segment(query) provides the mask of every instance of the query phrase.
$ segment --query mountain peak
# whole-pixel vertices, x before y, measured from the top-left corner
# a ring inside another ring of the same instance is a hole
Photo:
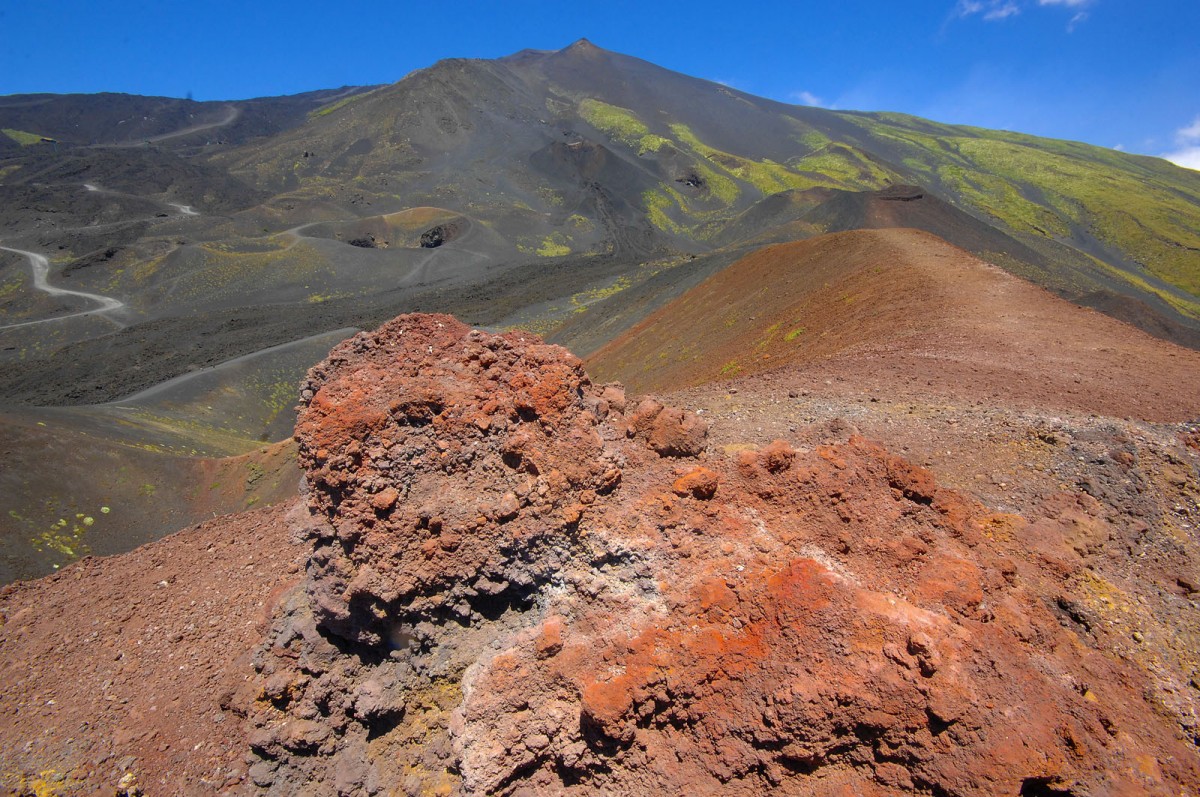
[[[554,50],[524,49],[500,59],[504,61],[520,63],[525,62],[539,62],[548,57],[574,56],[593,57],[607,52],[593,43],[585,37],[579,39],[560,49]]]
[[[562,50],[561,52],[592,53],[597,53],[602,52],[602,48],[598,47],[585,37],[577,40]]]

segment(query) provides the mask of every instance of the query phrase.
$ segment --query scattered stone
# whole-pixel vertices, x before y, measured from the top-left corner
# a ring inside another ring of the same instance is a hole
[[[386,512],[394,506],[399,498],[399,491],[392,487],[387,487],[373,497],[371,501],[372,505],[377,512]]]
[[[117,785],[116,792],[116,797],[141,797],[144,793],[142,789],[138,783],[138,779],[134,773],[126,772],[120,779]]]

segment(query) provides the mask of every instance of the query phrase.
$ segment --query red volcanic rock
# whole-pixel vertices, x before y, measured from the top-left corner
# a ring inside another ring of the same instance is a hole
[[[598,396],[574,355],[525,335],[494,336],[470,330],[450,317],[406,317],[347,341],[311,372],[306,388],[313,394],[297,425],[301,464],[308,470],[313,510],[330,520],[330,528],[317,544],[313,560],[313,589],[319,623],[351,641],[376,646],[399,634],[425,640],[421,622],[434,615],[470,622],[502,608],[496,601],[521,601],[530,584],[556,570],[555,555],[531,560],[525,553],[552,541],[585,498],[610,491],[620,480],[620,459],[602,441]]]
[[[694,497],[707,500],[715,496],[719,483],[719,475],[707,468],[699,467],[689,472],[675,481],[673,491],[679,496],[693,495]]]
[[[694,457],[702,451],[707,433],[707,424],[696,415],[678,408],[665,407],[655,399],[647,398],[641,402],[631,415],[630,422],[631,434],[646,441],[649,446],[661,455],[676,457]]]
[[[309,377],[296,434],[309,486],[313,551],[304,587],[285,601],[240,698],[252,728],[253,782],[278,794],[306,788],[324,793],[664,794],[1177,794],[1200,784],[1200,760],[1178,724],[1147,702],[1145,672],[1089,646],[1070,626],[1070,596],[1044,601],[1046,573],[1021,552],[1026,533],[1069,565],[1070,549],[1049,542],[1071,531],[1071,512],[1031,527],[939,486],[930,473],[861,438],[803,451],[782,440],[731,460],[704,453],[705,425],[696,415],[591,383],[575,357],[530,335],[479,333],[446,316],[404,316],[340,345]]]
[[[772,473],[776,473],[786,469],[790,466],[796,454],[795,450],[786,441],[776,440],[763,448],[760,457],[763,466]]]
[[[648,443],[655,451],[665,456],[682,457],[690,457],[698,455],[704,448],[705,439],[707,435],[707,425],[695,414],[676,408],[666,407],[655,418],[651,425],[648,437]]]

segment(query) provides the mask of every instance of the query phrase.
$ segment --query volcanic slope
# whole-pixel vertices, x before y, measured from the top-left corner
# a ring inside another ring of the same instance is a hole
[[[761,199],[789,190],[877,191],[898,184],[915,185],[1019,243],[1019,253],[984,245],[976,252],[1076,300],[1093,294],[1135,297],[1174,322],[1197,328],[1200,263],[1200,176],[1162,161],[1078,144],[932,122],[896,114],[866,114],[784,105],[672,72],[582,41],[557,52],[526,51],[497,61],[448,60],[357,98],[293,131],[219,156],[234,174],[295,203],[338,194],[350,178],[359,196],[378,205],[400,202],[467,208],[529,252],[573,254],[669,247],[695,253],[735,237],[729,223]]]
[[[0,98],[0,153],[9,153],[54,142],[61,148],[82,145],[104,147],[137,147],[151,144],[192,154],[199,148],[229,143],[241,143],[253,138],[271,135],[302,123],[309,114],[372,87],[342,87],[287,96],[238,101],[200,101],[113,93],[57,95],[53,94],[8,95]]]
[[[117,374],[134,391],[184,372],[192,364],[217,362],[328,329],[373,326],[405,309],[449,311],[486,325],[529,324],[544,332],[591,315],[597,299],[636,290],[652,279],[673,284],[668,294],[730,262],[726,245],[751,246],[767,220],[778,235],[806,236],[856,222],[840,192],[877,192],[911,185],[986,229],[955,240],[982,257],[1046,286],[1187,343],[1200,327],[1196,280],[1200,270],[1200,176],[1167,163],[1084,145],[949,125],[892,114],[864,114],[784,105],[666,70],[580,41],[557,52],[527,51],[493,61],[454,59],[415,72],[392,85],[337,97],[296,98],[295,113],[281,132],[210,148],[186,162],[156,145],[143,149],[17,147],[0,168],[6,245],[54,255],[53,280],[125,301],[127,334],[58,334],[52,341],[6,340],[0,390],[15,403],[56,404],[116,398],[101,382]],[[5,308],[31,319],[29,289],[14,261],[0,276]],[[20,97],[14,124],[33,126],[40,108],[54,121],[69,101]],[[829,207],[776,200],[778,193],[825,191]],[[414,222],[427,207],[438,211],[419,232],[391,222],[400,214]],[[195,354],[184,358],[164,342],[188,339]],[[104,139],[119,119],[102,117],[93,139]],[[223,119],[220,108],[205,110],[204,125]],[[255,341],[243,334],[247,322],[258,332]],[[119,175],[125,157],[134,180]],[[909,213],[897,222],[918,226]]]
[[[83,562],[45,580],[0,592],[0,704],[11,721],[0,728],[1,769],[15,788],[56,783],[64,793],[110,791],[122,780],[165,795],[204,789],[266,793],[407,793],[988,794],[1179,793],[1200,787],[1197,712],[1197,545],[1179,508],[1199,513],[1200,436],[1194,427],[1012,409],[1000,394],[988,405],[956,406],[918,381],[906,400],[869,402],[847,369],[817,390],[788,390],[811,377],[803,363],[677,393],[702,415],[590,382],[576,358],[525,333],[491,335],[442,316],[406,316],[340,344],[304,383],[297,436],[309,490],[303,505],[217,520],[121,557]],[[990,503],[856,434],[856,422],[918,458],[978,456],[984,469],[1011,461],[1014,447],[1044,470]],[[1161,366],[1181,351],[1117,324],[1112,336],[1147,340],[1139,353]]]
[[[766,245],[811,238],[823,233],[866,229],[911,228],[927,231],[965,250],[976,253],[993,263],[1002,261],[1011,265],[1038,262],[1038,255],[1011,236],[915,186],[895,185],[876,191],[846,191],[828,188],[783,191],[761,200],[730,221],[714,240],[722,247],[722,257],[684,263],[684,268],[666,268],[635,286],[608,297],[561,323],[549,338],[582,355],[588,355],[652,312],[716,273],[727,264]],[[1160,324],[1157,336],[1183,342],[1200,342],[1200,334],[1183,324],[1171,322],[1161,316],[1154,316]],[[1127,298],[1113,301],[1114,308],[1133,303]]]
[[[925,232],[902,228],[836,233],[798,242],[769,246],[750,254],[671,302],[589,357],[589,368],[599,378],[621,380],[632,390],[662,392],[793,365],[812,375],[835,371],[853,380],[858,389],[895,398],[917,391],[982,401],[1166,421],[1200,418],[1200,394],[1195,389],[1200,353],[1164,343],[1094,311],[1068,303]]]

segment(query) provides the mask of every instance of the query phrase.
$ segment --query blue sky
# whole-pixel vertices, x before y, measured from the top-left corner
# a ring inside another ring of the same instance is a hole
[[[217,0],[194,2],[123,0],[0,0],[0,93],[113,91],[212,100],[284,94],[351,84],[386,83],[445,57],[499,57],[523,48],[558,49],[583,36],[603,47],[773,99],[845,109],[902,111],[943,121],[1009,129],[1157,155],[1200,169],[1200,0],[943,0],[739,3],[557,2],[460,0],[452,3]]]

